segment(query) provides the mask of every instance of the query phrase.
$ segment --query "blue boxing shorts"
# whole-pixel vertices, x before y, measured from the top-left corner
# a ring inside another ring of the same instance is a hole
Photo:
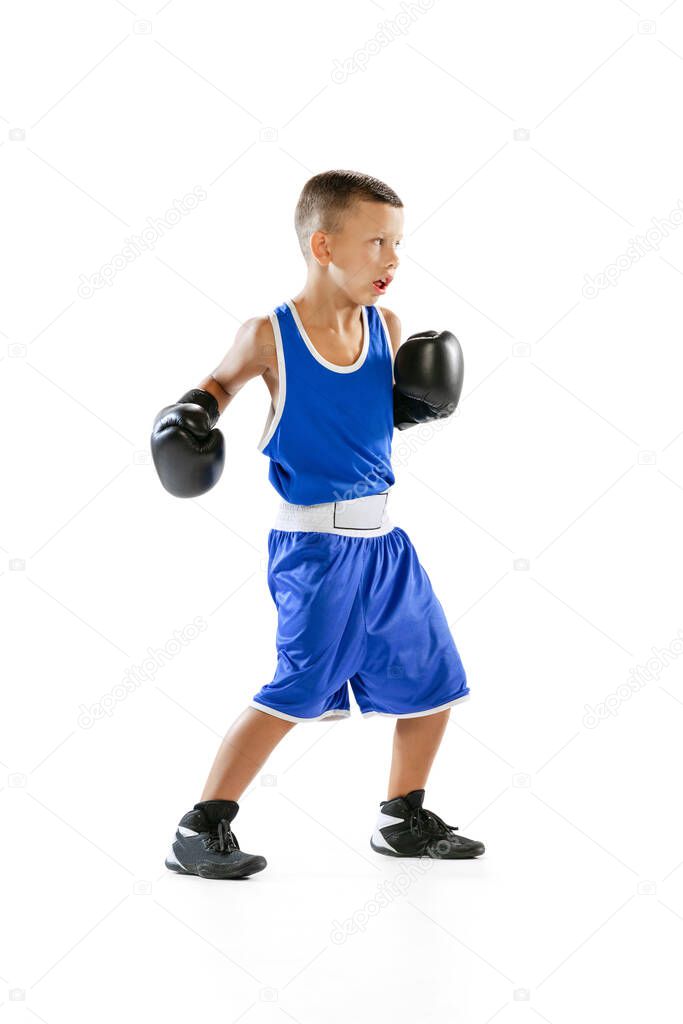
[[[275,524],[268,534],[268,585],[278,612],[276,644],[277,664],[274,678],[255,694],[249,706],[293,722],[341,718],[350,715],[349,682],[362,716],[385,715],[400,718],[416,717],[442,711],[469,694],[465,673],[442,607],[406,533],[387,519],[386,493],[309,507],[281,502]]]

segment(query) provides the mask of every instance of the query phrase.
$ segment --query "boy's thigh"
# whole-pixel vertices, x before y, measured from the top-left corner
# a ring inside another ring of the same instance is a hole
[[[433,710],[458,700],[469,692],[464,668],[442,606],[407,534],[398,527],[378,541],[386,543],[375,547],[372,560],[368,564],[362,591],[366,625],[366,645],[362,663],[350,679],[355,698],[362,712],[407,715]]]
[[[269,559],[268,582],[278,613],[276,642],[277,664],[273,679],[253,699],[297,718],[318,718],[336,711],[349,713],[348,678],[358,664],[365,641],[362,608],[359,591],[362,572],[362,557],[357,545],[349,544],[349,538],[329,534],[271,531],[269,538]]]

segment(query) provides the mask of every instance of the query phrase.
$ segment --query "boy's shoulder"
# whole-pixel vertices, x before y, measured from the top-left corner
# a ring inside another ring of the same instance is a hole
[[[254,339],[259,337],[269,332],[272,336],[272,330],[269,315],[262,315],[249,318],[242,323],[238,332],[245,340]]]
[[[272,344],[274,339],[272,326],[268,315],[262,315],[249,318],[242,323],[237,332],[235,339],[239,346],[245,349],[251,349],[255,351],[261,346],[265,344]]]
[[[250,362],[268,369],[272,369],[276,362],[276,354],[272,324],[268,315],[262,315],[249,318],[243,322],[237,332],[235,343],[243,352]]]
[[[394,356],[399,346],[401,338],[401,323],[399,317],[392,311],[384,307],[377,307],[380,311],[385,321],[390,337],[391,344]]]

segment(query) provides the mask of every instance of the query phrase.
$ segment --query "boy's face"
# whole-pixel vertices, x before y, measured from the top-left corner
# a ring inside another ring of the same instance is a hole
[[[391,279],[395,274],[399,264],[400,243],[403,236],[403,210],[385,203],[362,200],[355,203],[344,215],[341,230],[334,233],[315,233],[322,236],[320,249],[316,250],[315,235],[312,240],[318,261],[327,268],[332,283],[346,293],[353,302],[362,305],[373,303],[386,293]],[[380,279],[387,283],[380,284]]]

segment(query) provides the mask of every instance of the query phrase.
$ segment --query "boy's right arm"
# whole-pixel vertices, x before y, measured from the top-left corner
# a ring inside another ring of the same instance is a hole
[[[186,393],[174,404],[163,408],[157,415],[153,426],[151,445],[153,460],[163,486],[172,494],[179,497],[194,497],[206,492],[216,484],[222,473],[225,457],[223,434],[214,427],[220,415],[248,380],[272,370],[275,357],[272,330],[267,316],[247,320],[239,329],[232,346],[218,367],[195,388]]]
[[[252,378],[263,375],[272,369],[275,356],[275,349],[272,329],[268,317],[255,317],[242,324],[237,333],[233,344],[217,368],[200,383],[199,387],[207,391],[217,399],[220,415],[242,387]]]

